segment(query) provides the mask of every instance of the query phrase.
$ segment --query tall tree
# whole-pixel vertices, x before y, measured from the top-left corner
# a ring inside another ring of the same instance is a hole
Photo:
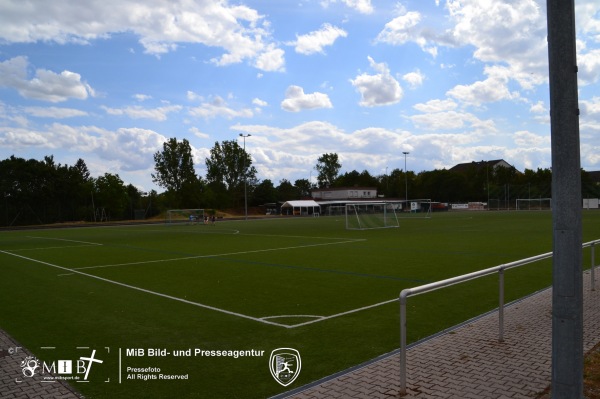
[[[234,139],[230,141],[216,142],[214,146],[210,151],[210,157],[205,160],[207,171],[206,179],[210,183],[224,183],[229,191],[233,190],[239,187],[245,181],[255,181],[257,172],[252,164],[252,160],[250,156]]]
[[[207,170],[206,178],[210,187],[215,187],[224,186],[229,200],[236,207],[244,194],[244,182],[247,186],[247,195],[251,197],[254,183],[256,183],[256,176],[257,172],[252,164],[252,160],[249,154],[234,140],[229,141],[215,142],[214,146],[210,151],[210,158],[206,158],[205,162]]]
[[[253,194],[253,205],[261,205],[269,203],[273,203],[277,201],[278,197],[278,191],[274,186],[271,180],[266,179],[254,187]]]
[[[95,196],[96,207],[105,208],[106,212],[110,215],[111,219],[120,219],[125,218],[129,203],[127,188],[121,179],[118,174],[105,173],[103,176],[101,176],[94,180]]]
[[[166,189],[174,198],[175,205],[178,206],[184,203],[191,202],[186,198],[191,195],[190,191],[190,187],[198,187],[198,178],[195,173],[191,146],[186,138],[182,142],[178,142],[176,138],[172,138],[163,144],[163,150],[159,151],[154,154],[155,167],[156,173],[151,175],[153,182]]]
[[[318,172],[318,176],[317,178],[319,187],[322,188],[331,186],[335,181],[338,175],[341,165],[339,162],[338,155],[337,153],[326,153],[317,159],[317,164],[315,167]]]
[[[298,179],[296,180],[295,181],[294,186],[297,190],[299,195],[299,198],[306,197],[310,197],[313,186],[309,180],[307,179]]]
[[[282,201],[295,200],[301,197],[299,189],[286,179],[282,179],[280,182],[277,188],[276,187],[278,200]]]

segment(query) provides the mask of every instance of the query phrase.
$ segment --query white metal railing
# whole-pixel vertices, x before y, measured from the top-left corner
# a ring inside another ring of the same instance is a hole
[[[407,348],[406,345],[407,338],[406,325],[406,304],[409,296],[414,296],[426,293],[496,273],[498,273],[499,277],[499,341],[502,342],[504,338],[504,271],[509,269],[518,267],[552,257],[553,252],[546,253],[512,262],[489,268],[463,275],[415,287],[402,290],[399,297],[400,309],[400,395],[405,395],[407,382],[406,359]],[[595,290],[594,284],[595,252],[595,245],[600,243],[600,239],[582,244],[582,248],[591,247],[591,290]]]

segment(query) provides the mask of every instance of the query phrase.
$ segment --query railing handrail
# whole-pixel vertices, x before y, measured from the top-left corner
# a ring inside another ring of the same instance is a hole
[[[400,351],[400,358],[401,362],[400,373],[400,395],[406,394],[406,302],[409,296],[414,296],[430,292],[496,273],[500,274],[499,312],[500,322],[500,340],[503,340],[503,318],[504,292],[503,272],[509,269],[518,267],[541,260],[549,258],[553,256],[553,252],[546,253],[496,266],[466,274],[402,290],[399,297],[400,307],[401,346]],[[592,262],[591,269],[592,291],[594,288],[594,269],[595,265],[594,254],[592,250]],[[600,239],[582,243],[582,248],[591,247],[600,243]]]

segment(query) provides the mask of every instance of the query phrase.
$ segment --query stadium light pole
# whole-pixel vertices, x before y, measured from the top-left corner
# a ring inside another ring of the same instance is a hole
[[[553,399],[583,399],[583,372],[584,368],[583,335],[583,300],[582,243],[582,214],[579,114],[577,77],[575,4],[574,0],[547,0],[547,14],[551,131],[552,185],[553,243],[552,326],[552,377],[551,382]]]
[[[408,201],[408,191],[407,178],[407,168],[406,164],[407,160],[407,155],[410,153],[408,152],[403,152],[405,160],[405,169],[404,167],[405,175],[405,200]],[[408,202],[407,201],[407,206],[408,204]]]
[[[245,146],[245,140],[246,138],[251,136],[251,134],[247,134],[245,135],[241,133],[238,135],[243,138],[244,159],[243,161],[244,185],[244,192],[245,212],[245,219],[246,221],[248,217],[247,204],[247,177],[245,171],[245,161],[246,157]]]

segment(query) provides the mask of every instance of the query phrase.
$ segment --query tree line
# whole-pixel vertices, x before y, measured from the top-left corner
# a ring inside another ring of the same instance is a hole
[[[45,156],[43,160],[25,159],[12,156],[0,162],[0,224],[6,226],[84,221],[142,219],[157,216],[166,209],[193,208],[228,210],[239,213],[244,205],[244,198],[252,208],[295,199],[310,198],[310,191],[316,188],[359,187],[375,187],[379,195],[389,199],[410,199],[425,198],[448,203],[475,201],[494,203],[503,208],[511,206],[516,198],[551,198],[551,169],[525,170],[522,174],[513,168],[482,168],[473,163],[473,167],[460,172],[444,169],[418,172],[394,169],[388,174],[373,175],[368,170],[340,173],[341,166],[337,153],[326,153],[319,157],[315,166],[316,184],[306,179],[298,179],[293,182],[283,178],[276,184],[269,179],[259,180],[251,157],[235,140],[216,142],[205,161],[206,176],[196,175],[191,146],[188,141],[171,138],[154,154],[155,170],[151,179],[165,192],[143,192],[131,184],[126,184],[117,174],[107,173],[98,177],[92,177],[84,160],[79,158],[74,165],[57,164],[52,156]],[[600,198],[600,187],[592,181],[588,173],[582,170],[582,193],[584,198]]]

